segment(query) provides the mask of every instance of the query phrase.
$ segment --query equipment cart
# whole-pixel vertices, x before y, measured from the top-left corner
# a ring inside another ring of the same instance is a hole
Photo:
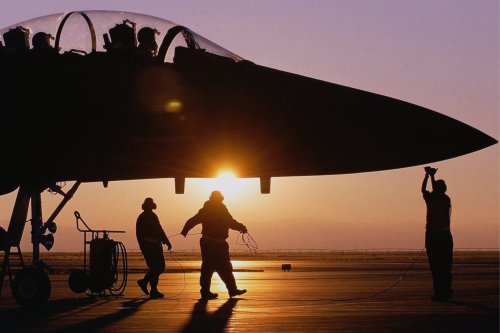
[[[71,290],[76,293],[81,293],[86,292],[90,295],[100,294],[105,295],[107,290],[112,295],[122,295],[126,287],[128,270],[126,249],[123,243],[109,238],[109,234],[114,233],[125,233],[125,231],[109,230],[99,230],[91,229],[85,222],[77,210],[74,213],[76,219],[77,229],[84,234],[83,253],[83,269],[77,269],[72,271],[69,277],[68,283]],[[82,229],[80,223],[84,225]]]

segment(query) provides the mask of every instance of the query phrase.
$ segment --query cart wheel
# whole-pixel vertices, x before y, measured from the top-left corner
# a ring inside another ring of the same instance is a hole
[[[33,267],[28,267],[21,270],[15,277],[12,284],[12,288],[13,296],[20,305],[27,307],[41,305],[47,301],[51,292],[51,285],[47,274],[40,269]]]
[[[77,293],[81,293],[85,292],[88,288],[89,283],[88,281],[89,279],[87,274],[84,270],[78,269],[73,271],[72,271],[69,276],[68,283],[69,287],[73,292]]]
[[[105,285],[104,281],[100,280],[99,278],[94,276],[93,278],[89,278],[89,289],[91,293],[96,294],[101,294],[106,290],[104,289],[109,288]]]

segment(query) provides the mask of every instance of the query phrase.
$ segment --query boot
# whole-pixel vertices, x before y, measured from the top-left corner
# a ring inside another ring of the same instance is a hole
[[[150,294],[150,298],[163,298],[164,296],[164,294],[160,292],[156,289],[152,290],[151,290]]]
[[[138,285],[145,295],[149,295],[149,290],[148,292],[147,286],[148,282],[144,280],[140,279],[141,280],[137,280],[137,283]]]
[[[245,289],[239,290],[241,289],[234,289],[236,290],[229,291],[229,296],[232,297],[244,294],[248,291]]]
[[[211,291],[203,292],[200,291],[201,297],[201,298],[208,299],[214,299],[218,298],[218,294],[216,293],[212,293]]]

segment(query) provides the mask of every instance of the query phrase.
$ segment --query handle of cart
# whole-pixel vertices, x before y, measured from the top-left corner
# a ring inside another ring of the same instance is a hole
[[[102,234],[102,238],[109,239],[109,234],[112,233],[125,233],[125,231],[119,230],[103,230],[91,229],[86,223],[83,219],[78,211],[75,211],[74,214],[76,219],[77,229],[79,231],[85,233],[84,237],[86,237],[87,233],[91,233],[91,237],[90,240],[97,238],[99,238],[99,235]],[[80,223],[82,223],[84,227],[85,228],[80,228]],[[86,238],[85,239],[86,242]]]

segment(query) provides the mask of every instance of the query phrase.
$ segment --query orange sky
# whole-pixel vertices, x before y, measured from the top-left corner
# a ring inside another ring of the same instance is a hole
[[[211,1],[169,1],[167,6],[161,1],[149,1],[147,5],[135,2],[75,1],[70,9],[65,1],[55,1],[40,8],[27,1],[16,1],[1,6],[0,27],[47,14],[76,9],[109,9],[130,11],[162,17],[184,25],[232,51],[259,64],[394,97],[432,109],[467,123],[498,139],[499,86],[498,81],[498,1],[492,1],[377,1],[283,1],[275,0],[263,6],[246,1],[223,2]],[[423,165],[410,168],[362,174],[272,179],[271,194],[260,195],[258,179],[240,180],[234,193],[225,192],[226,204],[234,217],[246,225],[261,249],[281,248],[340,249],[423,248],[425,205],[419,191],[423,175]],[[59,227],[53,251],[82,250],[82,235],[76,231],[73,211],[78,209],[88,224],[95,228],[122,229],[128,232],[115,238],[123,241],[128,249],[137,249],[133,227],[144,197],[152,196],[158,204],[157,212],[168,235],[179,233],[185,221],[197,212],[212,189],[208,180],[187,179],[185,195],[175,195],[173,181],[166,179],[110,183],[106,189],[100,184],[83,184],[56,221]],[[499,144],[481,151],[432,165],[439,168],[437,176],[446,180],[453,207],[452,230],[456,248],[499,248]],[[15,197],[15,193],[0,197],[0,226],[7,227]],[[198,236],[172,238],[174,249],[198,248]],[[45,219],[49,216],[60,198],[44,192],[43,199]],[[235,232],[230,235],[230,246],[235,249],[245,249],[235,243]],[[29,233],[25,232],[23,250],[29,250]]]

